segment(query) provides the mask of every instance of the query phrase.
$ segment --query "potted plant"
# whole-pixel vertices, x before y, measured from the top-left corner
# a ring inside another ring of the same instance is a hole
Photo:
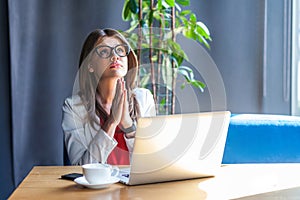
[[[190,5],[190,0],[124,0],[122,16],[124,21],[130,21],[130,28],[123,32],[136,52],[140,67],[138,83],[140,87],[146,87],[152,91],[156,104],[157,114],[174,114],[175,110],[175,97],[176,79],[178,74],[185,76],[185,81],[180,88],[184,88],[185,84],[190,84],[203,92],[206,84],[194,78],[193,70],[189,67],[182,65],[184,60],[188,61],[188,57],[176,41],[176,35],[181,34],[187,38],[194,40],[210,48],[209,42],[211,39],[209,31],[203,23],[197,20],[196,14],[189,10],[183,10],[182,7]]]

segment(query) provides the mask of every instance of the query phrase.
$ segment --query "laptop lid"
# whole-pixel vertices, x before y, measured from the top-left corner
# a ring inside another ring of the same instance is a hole
[[[220,167],[222,160],[227,134],[230,118],[230,111],[224,111],[222,112],[211,112],[201,113],[181,114],[160,116],[144,118],[140,118],[138,122],[134,146],[132,156],[130,175],[128,184],[132,185],[161,182],[211,176],[215,174],[216,169]]]

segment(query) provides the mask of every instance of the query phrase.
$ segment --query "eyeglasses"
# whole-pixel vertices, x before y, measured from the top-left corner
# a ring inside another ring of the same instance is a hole
[[[95,49],[96,52],[99,57],[104,59],[108,58],[112,56],[112,51],[114,51],[115,55],[117,55],[121,57],[124,57],[128,55],[130,51],[130,47],[128,45],[124,44],[121,44],[114,47],[106,46],[97,46]]]

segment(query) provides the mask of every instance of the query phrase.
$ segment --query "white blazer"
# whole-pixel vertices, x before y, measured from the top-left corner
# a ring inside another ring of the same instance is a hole
[[[67,98],[64,103],[62,108],[63,112],[62,127],[64,132],[65,144],[71,164],[76,165],[80,165],[88,163],[97,162],[106,163],[108,157],[111,152],[117,145],[117,141],[106,134],[108,133],[101,129],[100,124],[95,124],[96,129],[92,128],[90,122],[86,120],[87,111],[79,95],[74,95]],[[137,88],[133,91],[135,94],[140,107],[141,117],[155,116],[155,106],[153,97],[149,90],[142,88]],[[129,152],[132,152],[134,138],[128,139],[124,136]],[[98,120],[100,123],[100,119],[96,116]]]

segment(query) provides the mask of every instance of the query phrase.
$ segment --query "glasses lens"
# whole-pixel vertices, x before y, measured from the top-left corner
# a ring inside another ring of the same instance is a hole
[[[119,45],[114,48],[116,54],[120,56],[120,57],[124,57],[128,55],[129,53],[129,47],[126,45]]]
[[[122,57],[124,57],[128,55],[130,51],[130,49],[128,45],[118,45],[113,48],[114,47],[104,46],[98,46],[96,49],[96,51],[100,58],[109,58],[112,54],[112,50],[114,50],[114,53],[119,56]]]
[[[98,55],[102,58],[108,58],[111,54],[111,49],[110,47],[102,46],[100,48],[99,46],[96,50]]]

